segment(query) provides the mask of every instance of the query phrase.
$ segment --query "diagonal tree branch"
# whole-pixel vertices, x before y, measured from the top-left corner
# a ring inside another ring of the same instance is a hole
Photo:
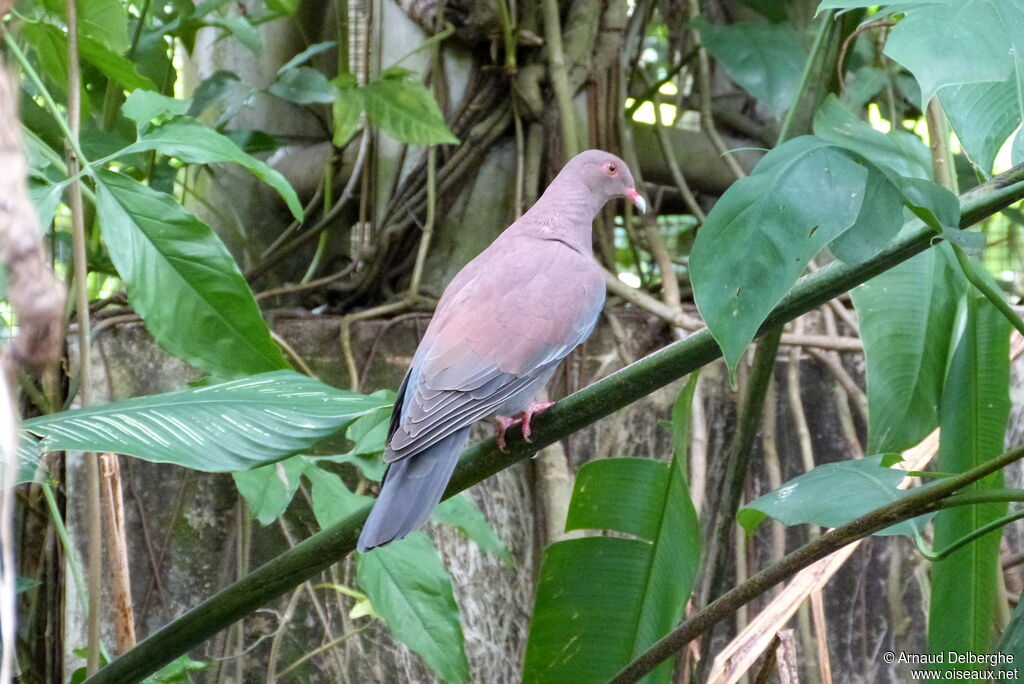
[[[153,634],[87,680],[87,684],[115,684],[139,680],[266,603],[334,564],[354,550],[358,534],[369,511],[368,505],[337,524],[309,538],[213,596]],[[561,401],[534,420],[534,443],[527,444],[514,432],[508,453],[499,451],[493,439],[471,447],[464,454],[447,490],[448,497],[486,478],[718,358],[722,353],[708,330],[704,329],[661,349]],[[799,316],[928,248],[937,238],[931,230],[919,223],[872,260],[852,267],[835,262],[801,279],[762,325],[761,334]],[[1024,163],[961,196],[961,226],[968,227],[1024,197]]]

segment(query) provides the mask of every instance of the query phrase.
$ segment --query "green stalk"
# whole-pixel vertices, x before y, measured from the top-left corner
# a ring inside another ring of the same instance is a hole
[[[962,537],[939,551],[929,550],[920,535],[915,535],[915,542],[919,551],[927,560],[934,562],[942,560],[964,546],[982,537],[1011,523],[1024,518],[1024,511],[1017,511],[994,520]]]
[[[25,54],[6,28],[0,28],[3,32],[5,44],[18,63],[24,73],[38,90],[38,94],[43,100],[45,106],[61,130],[62,134],[85,171],[89,169],[89,164],[80,147],[77,138],[73,136],[66,120],[59,110],[58,106]]]
[[[138,681],[258,608],[329,567],[351,553],[370,508],[369,504],[341,522],[314,535],[224,589],[154,633],[86,681],[90,684],[115,684]],[[499,451],[492,438],[465,451],[445,494],[449,497],[496,473],[722,356],[709,330],[705,329],[667,346],[568,397],[535,418],[533,442],[526,445],[512,427],[508,452]],[[934,232],[918,223],[896,242],[867,262],[852,267],[836,261],[801,279],[761,326],[762,334],[819,306],[834,297],[927,249],[934,239]],[[962,196],[961,226],[966,227],[1024,197],[1024,165],[1020,165]],[[732,591],[701,612],[706,615],[712,606],[735,605],[736,596]],[[962,476],[937,482],[932,487],[944,487],[963,482]],[[828,532],[813,544],[834,543],[836,538]],[[889,519],[871,532],[894,523]]]
[[[803,94],[807,91],[813,69],[820,59],[820,54],[824,47],[826,38],[832,27],[834,10],[827,10],[821,17],[819,25],[811,51],[805,64],[793,103],[787,111],[778,138],[778,145],[789,139],[797,109],[802,104]]]
[[[951,244],[957,260],[968,281],[975,287],[990,301],[1018,332],[1024,335],[1024,321],[1019,317],[1000,292],[995,289],[977,270],[976,266],[964,252],[957,246]]]

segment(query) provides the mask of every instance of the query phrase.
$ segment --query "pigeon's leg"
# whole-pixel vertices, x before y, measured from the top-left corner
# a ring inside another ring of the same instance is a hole
[[[526,407],[528,408],[519,414],[522,425],[522,433],[525,440],[529,443],[531,442],[531,422],[532,416],[544,411],[556,402],[535,402]]]
[[[500,450],[503,452],[507,451],[506,445],[505,434],[508,428],[516,423],[520,422],[520,418],[515,418],[497,415],[493,418],[496,426],[496,433],[497,444]]]

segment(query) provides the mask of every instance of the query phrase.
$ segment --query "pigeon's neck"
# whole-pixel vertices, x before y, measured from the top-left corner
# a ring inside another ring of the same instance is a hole
[[[544,238],[556,238],[569,244],[580,252],[587,254],[592,253],[592,224],[604,202],[577,180],[556,177],[537,201],[519,220],[524,231]]]

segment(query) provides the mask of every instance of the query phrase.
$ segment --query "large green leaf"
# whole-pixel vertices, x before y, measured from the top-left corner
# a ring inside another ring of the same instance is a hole
[[[702,42],[708,50],[724,67],[729,76],[752,95],[764,103],[778,114],[785,112],[792,104],[807,57],[791,24],[787,22],[771,23],[734,23],[727,25],[713,25],[701,15],[690,22],[699,31]]]
[[[808,135],[784,143],[767,154],[751,175],[734,183],[710,212],[695,241],[689,262],[697,307],[721,347],[729,367],[733,369],[763,321],[801,275],[809,260],[823,247],[855,223],[864,197],[868,170],[850,158],[846,152],[832,144]]]
[[[419,655],[446,682],[470,682],[469,666],[464,651],[464,639],[450,579],[431,540],[419,530],[401,540],[359,555],[357,575],[359,585],[369,599],[375,612],[385,620],[395,637]]]
[[[253,295],[230,254],[217,236],[204,224],[183,209],[174,199],[123,175],[94,168],[97,181],[96,202],[98,216],[110,256],[127,289],[131,301],[155,339],[171,353],[208,372],[225,378],[288,367],[280,351],[271,339]]]
[[[381,408],[381,399],[337,389],[291,371],[279,371],[209,386],[126,400],[29,419],[22,423],[22,430],[42,438],[42,449],[55,450],[111,451],[151,461],[172,463],[208,472],[231,472],[271,463],[303,451],[341,430],[356,417]]]
[[[984,235],[966,231],[959,228],[960,207],[958,198],[948,190],[931,181],[931,160],[929,151],[917,137],[902,131],[882,133],[853,114],[833,95],[829,95],[816,114],[814,124],[815,135],[848,150],[870,166],[866,197],[855,225],[836,239],[838,252],[849,246],[871,246],[868,250],[854,256],[871,257],[894,236],[902,222],[902,212],[892,203],[897,197],[916,215],[949,240],[968,250],[977,251],[984,245]]]
[[[670,465],[649,459],[615,458],[589,462],[579,470],[565,528],[612,530],[635,538],[600,536],[556,542],[545,550],[529,634],[523,674],[523,682],[603,682],[673,628],[682,615],[696,575],[701,549],[700,527],[690,498],[684,472],[688,431],[678,432],[679,446]],[[671,681],[672,661],[664,663],[643,681],[651,683]],[[689,407],[696,384],[693,378],[682,394],[678,414],[689,416]]]
[[[1002,453],[1010,406],[1008,390],[1010,377],[1009,350],[1010,325],[998,310],[982,295],[972,288],[965,296],[959,335],[950,362],[940,407],[941,439],[936,468],[946,472],[965,472]],[[932,565],[928,644],[932,652],[990,652],[998,614],[1000,533],[992,533],[974,541]],[[940,511],[935,520],[934,547],[941,549],[1004,515],[1007,508],[1006,502],[958,507]],[[1003,472],[999,471],[968,487],[967,492],[1003,487]],[[970,665],[956,665],[957,669],[979,669]]]
[[[303,208],[294,190],[284,176],[261,161],[247,154],[229,138],[187,116],[178,116],[161,125],[151,128],[143,133],[138,141],[119,151],[118,156],[153,150],[189,163],[205,164],[214,163],[238,163],[273,188],[282,196],[294,217],[301,220],[303,216]]]
[[[786,525],[813,524],[831,528],[839,527],[880,507],[891,503],[909,494],[909,490],[896,489],[906,475],[905,471],[888,467],[892,458],[885,455],[874,455],[861,459],[824,464],[787,482],[778,489],[761,496],[737,512],[737,520],[750,535],[766,517],[771,517]],[[918,533],[931,516],[927,515],[899,523],[875,533],[879,535],[913,535]]]
[[[938,407],[944,381],[950,340],[958,302],[965,289],[964,279],[948,245],[939,245],[877,276],[851,292],[859,317],[861,337],[865,347],[868,402],[869,406],[868,451],[873,453],[902,451],[917,443],[938,425]]]
[[[427,88],[417,81],[409,80],[409,72],[402,71],[371,82],[361,88],[368,118],[387,133],[401,142],[424,145],[445,143],[456,144],[460,142],[448,127],[434,97]]]
[[[275,521],[286,509],[297,489],[304,471],[309,463],[300,455],[253,469],[232,473],[238,492],[245,498],[252,513],[262,525],[266,526]]]

